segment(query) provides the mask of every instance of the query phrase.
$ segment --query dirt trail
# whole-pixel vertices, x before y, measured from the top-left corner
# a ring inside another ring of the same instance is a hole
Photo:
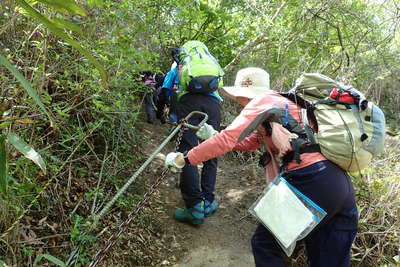
[[[185,267],[216,266],[220,267],[229,266],[255,266],[251,250],[250,239],[257,225],[256,221],[251,217],[247,211],[252,202],[254,202],[264,183],[260,169],[257,175],[254,164],[247,164],[245,160],[236,159],[230,154],[219,159],[216,189],[216,198],[220,204],[219,210],[212,216],[206,219],[202,225],[194,226],[178,222],[172,218],[175,209],[184,207],[179,190],[176,185],[179,178],[177,174],[171,174],[167,181],[160,188],[161,199],[165,204],[166,213],[162,220],[164,225],[168,228],[166,232],[174,237],[171,246],[175,248],[176,254],[171,257],[176,260],[165,260],[164,265]],[[150,150],[156,147],[163,140],[158,136],[154,136],[154,132],[162,133],[162,139],[169,134],[166,126],[154,125],[148,131],[154,141],[149,142]],[[163,154],[173,150],[173,143],[163,150]]]

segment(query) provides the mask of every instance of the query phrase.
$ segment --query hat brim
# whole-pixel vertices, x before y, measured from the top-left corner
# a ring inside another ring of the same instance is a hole
[[[222,87],[221,93],[230,98],[234,100],[238,97],[242,97],[246,98],[251,99],[258,97],[263,96],[267,94],[275,93],[275,91],[268,89],[270,88],[265,87],[247,86],[249,87],[235,86],[226,86]]]

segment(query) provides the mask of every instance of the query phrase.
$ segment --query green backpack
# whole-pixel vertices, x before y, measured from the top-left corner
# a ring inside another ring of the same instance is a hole
[[[209,52],[207,47],[201,41],[188,41],[181,47],[179,57],[182,67],[180,77],[180,81],[182,89],[181,93],[189,92],[207,94],[212,93],[223,86],[223,79],[224,72],[217,61]]]
[[[322,154],[327,158],[345,170],[351,172],[358,171],[368,166],[374,156],[383,151],[384,147],[385,133],[385,116],[381,109],[372,103],[367,101],[361,93],[350,86],[347,86],[328,77],[317,73],[306,73],[296,80],[295,86],[285,96],[305,109],[308,116],[303,116],[303,124],[310,142],[319,145]],[[306,117],[313,118],[317,124],[317,129],[315,133],[310,130]]]

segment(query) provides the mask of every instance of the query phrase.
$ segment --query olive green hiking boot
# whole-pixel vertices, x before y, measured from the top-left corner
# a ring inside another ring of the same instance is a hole
[[[179,221],[189,223],[194,225],[201,224],[204,222],[204,202],[202,201],[198,203],[193,207],[191,208],[180,209],[176,209],[174,215],[175,219]]]

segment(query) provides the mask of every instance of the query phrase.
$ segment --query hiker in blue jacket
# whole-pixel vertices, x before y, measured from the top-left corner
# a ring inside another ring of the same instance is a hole
[[[169,106],[168,118],[170,122],[174,123],[178,123],[177,112],[177,95],[176,91],[179,85],[178,66],[175,61],[170,70],[167,74],[164,79],[163,85],[162,85],[158,108],[159,110],[156,116],[162,121],[160,122],[165,123],[165,121],[163,118],[163,114],[165,106]]]

